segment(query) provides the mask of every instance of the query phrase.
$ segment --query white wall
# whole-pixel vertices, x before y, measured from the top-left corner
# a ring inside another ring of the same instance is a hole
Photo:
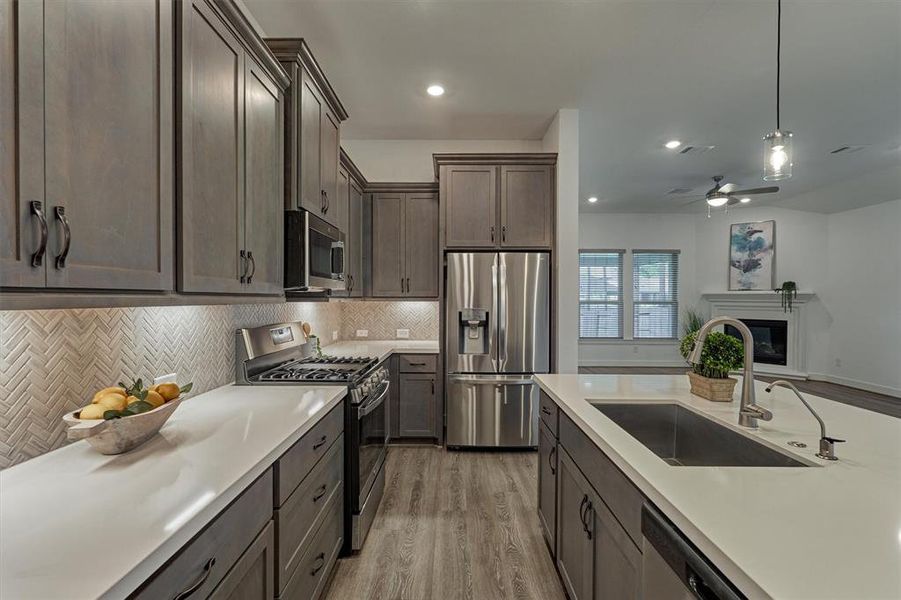
[[[695,241],[695,216],[687,214],[582,214],[579,223],[579,244],[581,249],[610,249],[625,250],[646,249],[679,250],[679,315],[687,308],[697,306],[699,300],[695,271],[696,258]],[[678,342],[661,340],[631,340],[630,314],[624,314],[624,340],[579,340],[579,364],[583,366],[678,366],[684,364],[678,350]],[[627,252],[624,258],[624,298],[626,306],[630,306],[632,297],[631,274],[632,256]]]
[[[828,215],[828,249],[826,257],[829,269],[828,283],[821,291],[823,301],[832,319],[828,344],[827,378],[834,382],[858,387],[867,386],[873,390],[901,396],[901,236],[901,200]]]
[[[543,139],[541,151],[557,153],[556,230],[555,301],[557,305],[555,348],[557,360],[557,371],[561,373],[577,373],[579,356],[578,333],[578,283],[579,177],[579,111],[574,109],[560,109],[550,125]]]
[[[538,140],[364,140],[342,139],[341,145],[369,182],[430,182],[435,180],[432,154],[437,153],[468,152],[542,152],[542,142]]]

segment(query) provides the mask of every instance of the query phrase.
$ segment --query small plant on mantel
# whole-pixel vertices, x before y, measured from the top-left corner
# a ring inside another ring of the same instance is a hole
[[[688,373],[692,393],[713,401],[731,401],[736,380],[729,377],[729,373],[742,367],[744,355],[742,343],[736,338],[724,333],[715,331],[709,333],[705,341],[702,351],[700,363],[690,365],[691,369]],[[687,359],[695,343],[698,331],[693,331],[684,336],[680,344],[680,351],[683,357]]]
[[[792,312],[793,302],[797,296],[797,284],[793,281],[786,281],[782,283],[781,287],[773,290],[780,294],[782,307],[784,312]]]

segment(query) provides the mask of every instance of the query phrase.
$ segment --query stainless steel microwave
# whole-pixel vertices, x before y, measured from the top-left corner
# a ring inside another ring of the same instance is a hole
[[[339,229],[305,210],[291,210],[285,212],[285,291],[307,291],[342,290],[346,289],[345,278],[344,235]]]

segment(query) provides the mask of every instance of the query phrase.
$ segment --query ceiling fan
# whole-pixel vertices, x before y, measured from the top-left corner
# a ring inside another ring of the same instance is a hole
[[[705,200],[708,206],[715,208],[726,206],[731,206],[740,203],[741,199],[753,195],[774,193],[779,191],[779,186],[773,186],[745,189],[740,190],[736,184],[731,183],[721,184],[724,176],[718,175],[713,177],[714,184],[712,188],[706,192],[702,198],[696,198],[685,204],[686,205]]]

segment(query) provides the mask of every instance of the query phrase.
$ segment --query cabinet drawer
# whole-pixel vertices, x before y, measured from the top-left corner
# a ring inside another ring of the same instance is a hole
[[[398,356],[399,373],[435,373],[437,369],[437,356],[432,354],[402,354]]]
[[[617,519],[636,545],[641,546],[641,509],[643,502],[643,495],[613,463],[564,413],[559,418],[559,440]]]
[[[315,533],[307,549],[298,561],[298,567],[279,598],[287,600],[308,600],[320,597],[334,567],[343,542],[344,527],[343,522],[343,486],[340,486],[326,507],[321,526]]]
[[[341,488],[344,463],[344,438],[340,435],[338,439],[331,447],[328,452],[280,509],[276,510],[276,519],[279,535],[277,561],[277,590],[283,591],[293,573],[297,570],[299,562],[307,548],[312,537],[325,516],[325,509]]]
[[[277,507],[282,506],[288,498],[309,473],[322,456],[324,456],[332,444],[343,432],[344,424],[344,408],[343,403],[339,403],[277,461],[275,469],[276,483],[275,499]]]
[[[555,438],[558,434],[558,408],[554,401],[542,390],[540,394],[539,411],[542,422],[547,426]]]
[[[267,470],[227,508],[153,576],[132,597],[146,599],[168,598],[196,586],[194,594],[198,598],[205,598],[211,593],[251,544],[272,517],[273,477],[271,470]]]

